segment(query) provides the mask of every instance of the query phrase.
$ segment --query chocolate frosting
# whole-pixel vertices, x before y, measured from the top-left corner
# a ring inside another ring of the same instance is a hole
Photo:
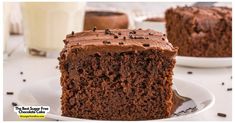
[[[95,28],[92,30],[86,31],[78,33],[72,33],[66,36],[66,38],[64,41],[66,45],[64,46],[68,48],[69,47],[76,47],[85,49],[86,53],[102,52],[109,51],[117,52],[128,51],[134,51],[150,49],[157,49],[161,51],[166,55],[170,57],[174,57],[175,56],[178,49],[179,48],[174,48],[170,42],[168,40],[165,34],[152,30],[144,30],[140,29],[136,30],[118,29],[108,30],[96,30]]]

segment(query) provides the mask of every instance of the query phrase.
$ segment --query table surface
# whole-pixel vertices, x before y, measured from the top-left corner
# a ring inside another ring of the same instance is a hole
[[[17,93],[23,88],[27,85],[32,84],[40,79],[49,77],[54,76],[60,76],[59,70],[54,68],[58,65],[58,60],[55,58],[49,58],[33,56],[30,55],[25,52],[24,41],[22,36],[11,36],[8,45],[8,53],[11,53],[11,56],[4,58],[3,67],[4,65],[3,72],[3,106],[4,108],[3,119],[8,121],[9,120],[11,121],[20,120],[14,111],[11,102],[17,102],[16,97]],[[232,72],[232,68],[224,68],[202,69],[196,68],[182,67],[176,66],[174,70],[174,77],[181,78],[185,79],[185,80],[194,82],[203,86],[210,90],[214,94],[215,98],[215,104],[209,109],[193,117],[184,120],[218,120],[222,121],[227,120],[232,120],[232,92],[226,89],[232,87],[232,78],[231,80]],[[216,116],[218,112],[227,114],[226,118]],[[6,95],[6,91],[13,91],[15,95]],[[194,74],[187,74],[188,71],[192,71]],[[20,75],[20,71],[24,72],[23,75]],[[223,81],[225,84],[223,87],[221,84]],[[21,81],[26,78],[26,82]],[[43,119],[46,120],[54,120],[52,119]]]

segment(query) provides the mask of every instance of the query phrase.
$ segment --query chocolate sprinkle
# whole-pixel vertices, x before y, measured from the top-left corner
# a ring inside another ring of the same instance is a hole
[[[67,44],[69,42],[67,40],[63,40],[64,44]]]
[[[111,44],[111,42],[106,40],[102,42],[104,43],[102,44]]]
[[[12,102],[12,106],[17,106],[18,104],[16,102]]]
[[[224,117],[226,117],[226,114],[222,113],[217,113],[217,116]]]
[[[189,74],[190,74],[194,73],[191,71],[186,72]]]
[[[133,35],[129,35],[130,40],[131,39],[134,39],[134,36]]]
[[[144,47],[149,47],[151,45],[149,44],[143,44]]]
[[[116,35],[114,35],[114,38],[118,38],[118,36]]]
[[[227,88],[227,91],[232,91],[232,88]]]
[[[21,75],[23,75],[23,72],[20,72]]]
[[[123,39],[126,40],[126,37],[124,35]]]
[[[223,85],[224,85],[224,82],[220,83]]]
[[[162,38],[163,41],[166,39]]]
[[[74,31],[73,32],[72,30],[71,35],[74,35]]]
[[[13,95],[15,93],[13,92],[6,92],[7,95]]]
[[[23,79],[23,82],[26,82],[26,79]]]
[[[124,43],[123,42],[119,42],[119,45],[123,45]]]
[[[105,34],[111,34],[111,31],[109,29],[105,29]]]
[[[94,33],[96,31],[96,27],[94,27],[93,30]]]

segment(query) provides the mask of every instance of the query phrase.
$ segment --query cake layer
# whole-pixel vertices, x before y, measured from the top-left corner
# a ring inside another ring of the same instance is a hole
[[[168,38],[174,46],[178,46],[180,48],[178,54],[181,56],[185,56],[208,57],[232,57],[232,21],[231,8],[221,7],[178,7],[176,8],[172,8],[166,11],[166,15],[165,17],[166,21],[167,35]]]
[[[66,40],[64,41],[66,45],[61,53],[59,58],[60,64],[61,77],[62,95],[61,99],[62,107],[62,115],[64,116],[89,119],[108,120],[142,120],[166,118],[170,116],[173,104],[172,99],[173,94],[171,86],[172,86],[172,80],[173,70],[175,63],[175,57],[177,52],[177,48],[174,48],[163,34],[150,30],[94,30],[77,33],[73,33],[67,36]]]

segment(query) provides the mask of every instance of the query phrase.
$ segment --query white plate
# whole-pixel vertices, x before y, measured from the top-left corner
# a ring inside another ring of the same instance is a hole
[[[32,84],[29,86],[27,86],[21,90],[17,96],[18,103],[19,105],[28,106],[38,105],[41,106],[50,106],[50,112],[45,117],[50,118],[58,120],[84,120],[86,119],[72,118],[61,116],[60,101],[61,89],[60,84],[59,77],[54,78],[50,78],[43,80],[34,82],[38,84]],[[205,88],[197,84],[179,79],[175,78],[174,80],[174,84],[181,95],[192,98],[195,102],[197,106],[198,110],[197,111],[190,114],[175,117],[164,119],[165,120],[175,120],[186,119],[186,118],[194,116],[206,110],[211,107],[214,103],[215,100],[213,94]],[[90,120],[93,121],[97,121],[95,120]]]
[[[145,29],[150,29],[158,31],[164,33],[166,33],[165,22],[159,22],[147,21],[143,21],[149,17],[143,17],[145,16],[141,17],[135,18],[134,23],[135,21],[135,27],[136,29],[140,28]]]
[[[194,67],[209,68],[226,67],[231,67],[232,65],[232,57],[226,57],[222,58],[224,57],[213,58],[205,57],[207,58],[201,57],[191,57],[181,56],[177,56],[176,59],[176,65],[183,66]]]

